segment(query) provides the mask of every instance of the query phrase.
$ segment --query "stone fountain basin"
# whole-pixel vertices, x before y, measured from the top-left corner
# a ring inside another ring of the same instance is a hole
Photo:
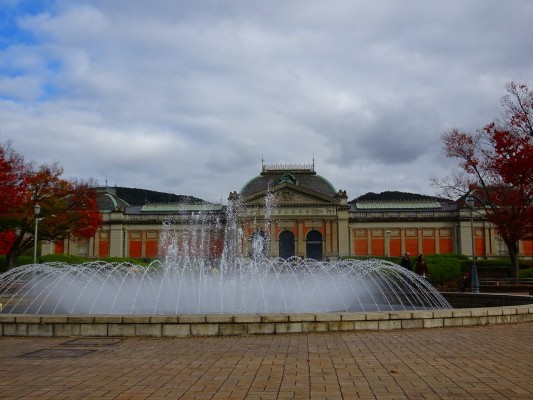
[[[443,293],[444,297],[456,308],[443,310],[422,310],[398,311],[310,313],[288,314],[194,314],[170,315],[57,315],[0,314],[0,336],[93,337],[184,337],[296,333],[407,329],[436,328],[529,322],[533,321],[533,296],[518,296],[497,294]]]

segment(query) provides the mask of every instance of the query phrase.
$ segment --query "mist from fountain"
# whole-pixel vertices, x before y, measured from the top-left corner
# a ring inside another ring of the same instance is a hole
[[[398,265],[382,260],[356,260],[320,261],[295,257],[285,260],[268,258],[270,239],[267,235],[252,235],[250,255],[242,255],[244,235],[238,222],[239,202],[229,202],[224,223],[219,217],[208,213],[198,213],[187,218],[180,217],[180,226],[188,225],[186,232],[172,220],[165,222],[160,235],[160,259],[145,267],[136,266],[129,263],[111,263],[96,261],[75,265],[60,263],[35,264],[14,269],[0,276],[0,301],[3,305],[3,313],[50,314],[209,314],[310,313],[352,311],[379,311],[450,308],[449,304],[428,281]],[[268,217],[256,222],[258,231],[269,233],[274,199],[269,192],[263,211],[256,214]]]

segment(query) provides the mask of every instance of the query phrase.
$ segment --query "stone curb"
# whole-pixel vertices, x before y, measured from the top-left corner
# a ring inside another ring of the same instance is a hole
[[[164,337],[181,337],[270,334],[380,330],[412,329],[468,326],[528,322],[533,321],[533,304],[527,305],[463,309],[384,312],[377,312],[286,314],[258,314],[236,315],[229,314],[181,315],[36,315],[0,314],[0,336],[41,336],[54,337],[75,336],[100,337],[111,336]]]

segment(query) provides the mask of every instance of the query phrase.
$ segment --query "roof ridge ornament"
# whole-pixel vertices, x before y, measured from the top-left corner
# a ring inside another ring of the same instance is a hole
[[[296,178],[289,172],[285,172],[281,177],[279,181],[279,183],[288,183],[296,185],[298,185],[298,182]]]
[[[315,173],[314,163],[292,164],[283,163],[277,164],[266,164],[262,161],[262,172],[268,172],[287,173],[296,172],[300,173],[304,172],[311,173]]]

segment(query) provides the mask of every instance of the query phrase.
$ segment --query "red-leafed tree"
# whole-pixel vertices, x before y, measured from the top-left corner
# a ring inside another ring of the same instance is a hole
[[[91,182],[75,181],[69,181],[62,179],[63,169],[56,164],[36,166],[30,163],[24,163],[23,157],[12,150],[10,144],[0,144],[0,165],[2,169],[0,173],[0,230],[1,240],[5,248],[7,268],[13,268],[20,254],[34,246],[34,233],[35,223],[34,206],[38,203],[42,210],[39,215],[38,236],[39,240],[56,242],[68,236],[75,238],[91,238],[103,221],[97,206],[95,185]]]
[[[462,171],[451,176],[439,180],[433,179],[433,185],[442,189],[445,195],[455,197],[470,194],[474,197],[476,207],[482,210],[486,219],[497,228],[498,233],[506,245],[512,265],[511,277],[517,278],[519,273],[519,241],[533,239],[533,94],[525,84],[509,83],[507,87],[507,95],[502,98],[503,119],[487,124],[484,128],[473,133],[463,132],[457,129],[445,133],[442,138],[446,155],[459,161]]]

